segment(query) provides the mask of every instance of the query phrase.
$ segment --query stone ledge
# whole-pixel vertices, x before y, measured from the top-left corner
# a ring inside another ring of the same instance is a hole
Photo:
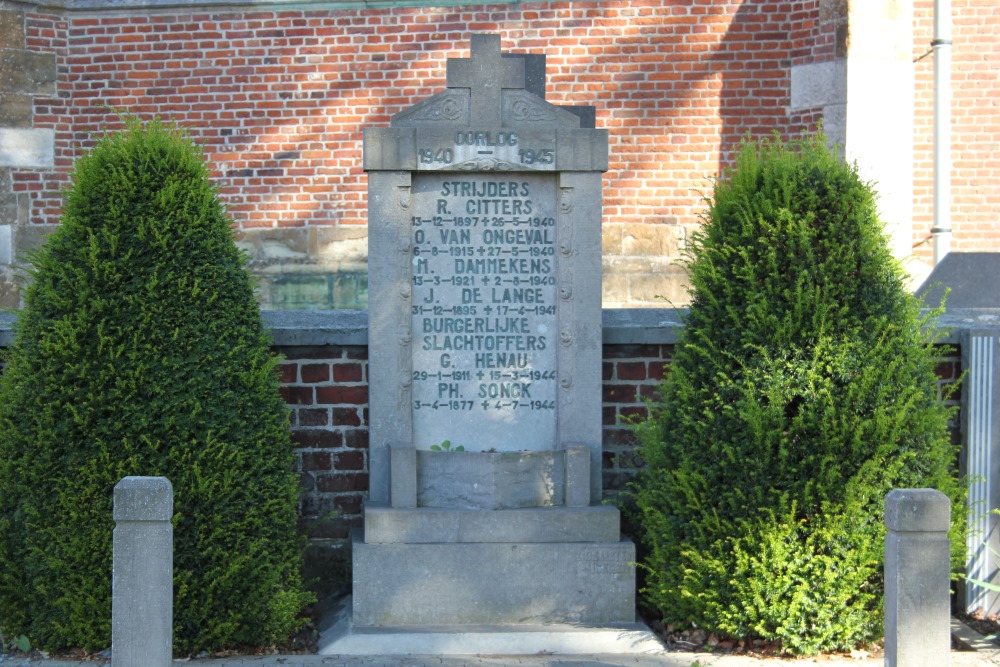
[[[111,12],[120,13],[147,12],[151,10],[170,10],[185,11],[208,9],[217,12],[247,10],[259,11],[289,9],[321,10],[372,9],[399,7],[455,7],[479,4],[463,0],[190,0],[141,0],[134,2],[130,0],[21,0],[23,4],[49,10],[71,12]],[[518,4],[521,0],[497,0],[492,4]]]
[[[370,502],[365,505],[365,538],[368,543],[450,543],[471,542],[487,543],[588,542],[617,542],[620,538],[619,510],[610,504],[576,508],[536,508],[489,511],[426,508],[416,509],[391,508]]]
[[[264,310],[263,315],[265,324],[271,332],[275,345],[281,347],[337,345],[346,346],[368,346],[368,313],[364,310],[288,311]],[[683,324],[681,318],[686,311],[682,309],[658,309],[624,308],[603,310],[603,343],[607,345],[677,344]],[[1000,309],[976,309],[945,313],[939,324],[948,332],[939,341],[955,345],[960,343],[960,331],[969,328],[985,329],[1000,328]],[[12,345],[13,340],[13,324],[17,315],[13,312],[0,312],[0,347]]]

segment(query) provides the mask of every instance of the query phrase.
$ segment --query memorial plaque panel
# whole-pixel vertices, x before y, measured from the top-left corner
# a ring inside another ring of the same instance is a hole
[[[414,333],[412,376],[412,409],[415,446],[421,450],[447,441],[468,451],[548,450],[556,448],[556,326],[555,219],[556,189],[553,175],[484,173],[474,174],[420,174],[412,180],[412,329]]]

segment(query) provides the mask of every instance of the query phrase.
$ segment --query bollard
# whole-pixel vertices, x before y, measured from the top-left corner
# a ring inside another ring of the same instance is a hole
[[[112,667],[170,667],[172,659],[172,560],[173,538],[172,529],[173,499],[172,486],[168,479],[161,477],[125,477],[114,488],[113,516],[116,523],[113,533]]]
[[[887,494],[885,501],[885,524],[888,530],[885,545],[885,667],[948,667],[950,655],[950,549],[947,534],[950,523],[950,500],[942,492],[932,489],[896,489]]]

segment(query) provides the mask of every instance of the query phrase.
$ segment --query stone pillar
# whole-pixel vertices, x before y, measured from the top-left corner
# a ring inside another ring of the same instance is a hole
[[[912,258],[913,212],[913,139],[914,79],[912,59],[913,4],[897,0],[821,0],[820,20],[828,24],[835,37],[834,59],[794,65],[790,69],[790,112],[821,108],[823,113],[824,131],[832,144],[842,147],[846,158],[857,165],[861,176],[876,183],[879,194],[878,208],[894,254],[914,278],[913,287],[918,286],[931,268]]]
[[[20,306],[20,282],[15,267],[26,251],[39,245],[43,234],[29,226],[29,195],[25,192],[15,192],[12,175],[14,171],[52,169],[54,162],[54,130],[33,128],[34,98],[56,95],[57,70],[55,54],[37,52],[28,48],[25,31],[25,15],[22,10],[0,5],[0,308]]]
[[[932,489],[897,489],[890,492],[885,498],[885,523],[888,530],[885,545],[885,667],[948,667],[950,654],[950,548],[947,533],[950,522],[950,500],[942,492]]]
[[[112,667],[169,667],[172,660],[172,560],[173,538],[172,531],[173,495],[171,482],[164,477],[125,477],[115,486],[113,515],[116,523],[113,538]]]

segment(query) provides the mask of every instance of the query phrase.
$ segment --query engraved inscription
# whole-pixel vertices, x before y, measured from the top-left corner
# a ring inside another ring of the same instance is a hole
[[[417,168],[422,171],[435,170],[486,171],[554,171],[556,159],[555,146],[551,139],[524,142],[516,132],[503,130],[459,130],[449,137],[419,143]]]
[[[447,440],[470,451],[546,450],[555,448],[556,354],[558,345],[555,264],[556,230],[555,223],[556,189],[552,176],[525,174],[446,174],[414,176],[411,202],[413,371],[412,408],[415,446],[424,449]]]

